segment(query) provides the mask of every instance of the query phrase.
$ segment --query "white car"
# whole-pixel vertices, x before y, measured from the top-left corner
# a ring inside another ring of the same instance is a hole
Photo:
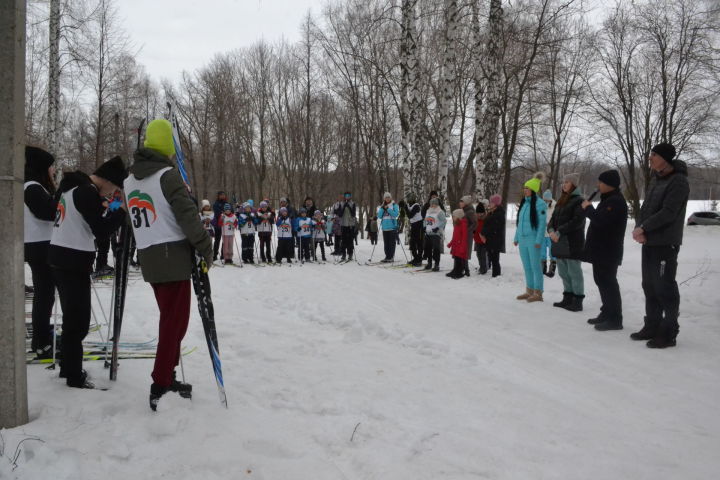
[[[720,213],[716,212],[708,211],[702,212],[695,212],[688,218],[687,225],[716,225],[720,226]]]

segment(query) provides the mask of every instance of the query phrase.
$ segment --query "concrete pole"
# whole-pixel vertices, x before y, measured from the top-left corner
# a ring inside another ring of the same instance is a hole
[[[0,306],[0,428],[11,428],[28,422],[27,386],[25,356],[24,294],[24,247],[23,204],[24,150],[25,36],[26,0],[0,0],[0,206]]]

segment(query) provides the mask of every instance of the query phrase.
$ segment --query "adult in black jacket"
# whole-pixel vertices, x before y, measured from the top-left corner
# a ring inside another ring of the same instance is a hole
[[[410,236],[409,247],[411,252],[412,258],[410,263],[414,266],[422,266],[423,249],[422,246],[423,224],[424,217],[421,212],[422,208],[420,204],[416,202],[416,197],[413,193],[407,195],[407,202],[401,200],[398,205],[404,212],[410,223]]]
[[[562,194],[556,205],[547,227],[550,238],[553,244],[562,245],[567,241],[568,248],[567,252],[559,252],[554,254],[557,259],[557,266],[558,272],[563,282],[563,300],[552,305],[575,312],[581,311],[584,298],[584,279],[581,264],[585,238],[585,216],[581,207],[583,200],[578,187],[580,180],[580,175],[576,173],[571,173],[564,176],[562,187]]]
[[[31,269],[34,290],[32,314],[33,335],[31,345],[32,350],[37,353],[38,358],[53,358],[52,330],[50,320],[55,297],[55,286],[48,260],[48,251],[57,209],[56,187],[53,180],[54,172],[54,157],[46,151],[36,147],[26,146],[25,150],[24,219],[24,256]]]
[[[313,198],[309,196],[307,196],[304,201],[304,207],[306,210],[307,214],[307,218],[313,218],[316,211],[319,210],[315,204]]]
[[[467,246],[468,258],[470,257],[470,253],[472,250],[474,239],[474,233],[478,225],[477,215],[472,204],[472,197],[469,195],[464,195],[459,202],[459,206],[464,212],[467,223]],[[465,258],[464,263],[464,276],[470,276],[469,265],[469,260]]]
[[[90,274],[95,255],[94,240],[110,237],[126,218],[123,201],[117,210],[106,212],[105,201],[120,189],[127,174],[124,164],[118,156],[102,164],[91,177],[81,172],[67,173],[60,184],[61,196],[51,238],[48,257],[60,298],[63,314],[62,356],[60,366],[60,376],[65,378],[68,386],[80,388],[94,388],[87,378],[87,374],[82,368],[82,342],[88,332],[91,312],[91,295]]]
[[[601,173],[598,179],[598,190],[600,194],[600,202],[596,209],[589,200],[582,203],[583,213],[590,221],[582,259],[592,264],[594,280],[598,288],[601,300],[600,315],[587,321],[600,331],[623,329],[623,322],[621,294],[617,278],[618,267],[622,264],[624,239],[627,222],[627,203],[619,188],[620,184],[620,176],[617,170],[610,170]]]
[[[492,277],[496,277],[501,275],[500,254],[505,252],[505,239],[506,217],[505,210],[502,205],[502,197],[496,193],[489,198],[489,205],[482,229],[481,234],[485,242],[488,258],[492,273]]]
[[[224,207],[227,202],[227,197],[225,191],[218,191],[217,194],[216,200],[213,205],[214,218],[212,222],[214,230],[213,259],[213,261],[217,260],[222,240],[222,231],[219,222],[224,212]]]
[[[341,229],[341,243],[336,248],[341,256],[341,261],[353,259],[354,251],[354,241],[357,224],[357,208],[355,202],[353,201],[351,192],[347,191],[343,195],[342,199],[335,203],[333,207],[333,213],[339,221]]]
[[[686,207],[689,196],[689,185],[687,177],[687,168],[684,162],[674,160],[676,150],[671,144],[663,143],[653,147],[649,157],[649,164],[654,174],[648,187],[644,201],[637,218],[637,226],[633,232],[633,238],[642,245],[642,284],[646,301],[646,312],[644,326],[640,331],[632,334],[631,338],[635,340],[648,340],[647,346],[651,348],[664,348],[676,345],[676,337],[679,331],[678,321],[680,298],[678,286],[676,281],[677,259],[682,241]]]

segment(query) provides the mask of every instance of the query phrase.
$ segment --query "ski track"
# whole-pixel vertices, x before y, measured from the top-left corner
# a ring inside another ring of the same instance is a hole
[[[597,333],[585,321],[598,312],[598,298],[589,265],[583,265],[587,294],[584,313],[572,313],[551,307],[563,292],[560,278],[546,279],[545,303],[532,305],[514,300],[524,284],[516,247],[501,257],[503,276],[496,279],[476,275],[455,282],[441,274],[405,275],[403,271],[356,265],[306,265],[300,268],[211,269],[215,312],[229,408],[221,409],[195,303],[185,345],[199,349],[184,358],[185,375],[195,388],[192,402],[168,393],[154,415],[147,406],[152,360],[122,360],[116,382],[110,383],[100,361],[85,365],[98,384],[112,388],[109,392],[68,390],[55,373],[35,364],[28,367],[30,424],[1,432],[6,455],[0,459],[0,478],[45,478],[50,470],[54,479],[116,478],[291,479],[714,479],[720,463],[720,417],[716,412],[720,389],[718,369],[720,258],[719,227],[687,228],[677,279],[682,282],[704,268],[706,272],[682,286],[681,325],[678,348],[655,352],[627,337],[641,325],[644,301],[640,285],[640,248],[628,238],[619,278],[623,292],[625,330]],[[122,341],[143,341],[156,336],[157,309],[151,289],[141,281],[129,285]],[[15,471],[9,461],[19,442],[30,436],[42,439],[23,441]],[[358,254],[363,261],[373,247],[361,239]],[[97,288],[101,298],[109,305],[110,289]],[[441,265],[447,269],[452,260],[446,253]]]

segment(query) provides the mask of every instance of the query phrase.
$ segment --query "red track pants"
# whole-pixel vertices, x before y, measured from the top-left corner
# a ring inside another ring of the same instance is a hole
[[[173,376],[173,372],[179,361],[182,340],[187,330],[190,315],[191,283],[189,279],[183,281],[152,284],[160,314],[158,344],[152,377],[155,384],[164,387],[170,386]]]

